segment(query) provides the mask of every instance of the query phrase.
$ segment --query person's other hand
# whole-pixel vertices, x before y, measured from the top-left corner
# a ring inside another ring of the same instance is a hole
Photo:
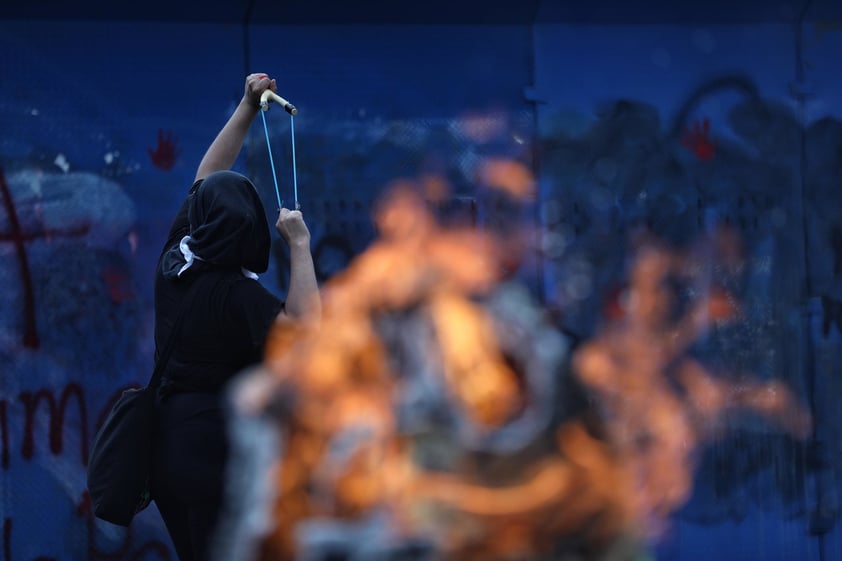
[[[260,108],[260,98],[264,91],[268,89],[277,93],[276,81],[264,73],[255,73],[247,76],[245,86],[244,99],[253,107]]]
[[[281,208],[279,214],[275,227],[282,237],[290,247],[297,246],[305,246],[309,247],[310,239],[310,233],[304,221],[301,211],[297,210],[292,210],[285,208]]]

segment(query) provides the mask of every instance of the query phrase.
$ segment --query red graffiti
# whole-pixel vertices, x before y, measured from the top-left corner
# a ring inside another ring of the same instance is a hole
[[[684,146],[694,153],[699,160],[706,161],[712,160],[716,153],[716,145],[710,137],[710,121],[706,117],[701,123],[697,121],[689,128],[684,131],[681,141]]]
[[[87,465],[88,451],[87,413],[81,386],[75,383],[70,383],[63,389],[57,405],[53,391],[43,388],[34,393],[28,392],[22,392],[19,397],[25,408],[25,420],[23,444],[21,453],[26,460],[34,456],[34,424],[35,413],[41,400],[47,403],[50,417],[49,428],[49,442],[50,450],[55,454],[61,453],[63,446],[63,436],[67,404],[71,396],[75,396],[79,407],[81,438],[81,456],[83,465]]]
[[[79,422],[72,425],[80,431],[80,457],[82,465],[86,465],[89,451],[89,442],[88,411],[83,389],[78,383],[69,383],[60,393],[57,400],[55,391],[47,388],[42,388],[35,391],[24,391],[19,394],[18,399],[23,406],[24,418],[21,455],[27,461],[35,456],[35,443],[36,415],[42,402],[46,404],[49,417],[48,428],[48,441],[50,452],[56,455],[63,453],[64,430],[67,423],[67,406],[72,396],[76,400]],[[10,462],[9,413],[11,409],[7,400],[0,399],[0,464],[3,469],[8,469]],[[108,397],[97,415],[93,430],[97,431],[119,398],[126,389],[141,387],[137,383],[132,383],[118,389]]]
[[[49,449],[54,454],[63,454],[64,429],[68,424],[80,433],[82,464],[87,464],[88,446],[88,418],[83,386],[71,382],[59,392],[45,388],[19,393],[19,400],[24,410],[23,444],[21,454],[26,459],[31,459],[34,455],[35,416],[41,404],[46,403],[49,416]],[[156,559],[170,561],[175,558],[164,540],[152,539],[138,542],[130,525],[123,541],[114,546],[110,544],[107,550],[102,548],[99,542],[96,523],[89,494],[85,490],[76,504],[76,514],[86,522],[87,550],[86,561],[139,561],[143,559]],[[2,436],[2,466],[8,470],[10,453],[8,436],[10,403],[0,398],[0,429]],[[3,521],[2,540],[3,561],[13,561],[13,517],[5,517]],[[139,387],[138,384],[130,384],[118,389],[106,399],[98,413],[94,429],[98,428],[125,389]],[[67,423],[66,412],[71,397],[78,402],[79,423]],[[37,556],[30,561],[57,561],[53,556]]]
[[[128,301],[134,298],[134,293],[131,287],[129,276],[123,271],[115,267],[107,266],[101,270],[101,276],[106,285],[109,296],[112,302],[118,304]]]
[[[39,342],[36,326],[34,299],[34,291],[28,259],[25,249],[24,239],[10,190],[6,182],[4,173],[0,169],[0,187],[12,231],[10,237],[14,244],[20,265],[22,281],[24,292],[24,330],[23,345],[27,348],[38,348]]]
[[[24,232],[20,224],[17,212],[11,192],[2,169],[0,169],[0,191],[7,214],[11,230],[9,233],[0,233],[0,241],[9,241],[14,244],[20,267],[20,272],[23,291],[24,323],[23,346],[27,348],[38,348],[40,343],[37,331],[35,313],[34,287],[28,258],[25,243],[40,238],[48,239],[55,236],[81,236],[87,234],[90,229],[90,223],[84,223],[74,228],[64,229],[53,229],[43,228],[34,232]]]
[[[175,140],[171,132],[165,132],[159,128],[157,142],[157,146],[155,149],[147,148],[150,159],[154,165],[158,168],[166,171],[170,170],[174,167],[176,160],[180,153]]]

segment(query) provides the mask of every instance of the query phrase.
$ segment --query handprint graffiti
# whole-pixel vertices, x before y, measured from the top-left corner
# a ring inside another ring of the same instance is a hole
[[[156,149],[146,148],[151,161],[154,166],[165,171],[169,171],[173,168],[178,157],[181,153],[176,144],[176,140],[171,131],[165,132],[159,128]]]
[[[689,128],[685,130],[681,140],[683,145],[691,151],[699,160],[706,161],[712,160],[716,153],[716,144],[710,139],[710,122],[708,118],[704,118],[701,122],[697,121]]]

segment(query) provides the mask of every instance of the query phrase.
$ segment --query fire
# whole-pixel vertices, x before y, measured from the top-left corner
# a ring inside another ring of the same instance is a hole
[[[527,199],[534,197],[536,188],[534,178],[530,170],[524,164],[506,159],[492,158],[483,162],[479,171],[479,180],[481,184],[489,185],[506,193],[516,198]]]
[[[683,313],[675,313],[679,308],[675,292],[668,283],[670,278],[693,275],[685,257],[654,240],[648,240],[638,248],[631,267],[626,314],[581,348],[574,358],[576,375],[598,396],[611,439],[636,482],[633,506],[639,518],[649,520],[651,533],[660,531],[667,515],[683,505],[691,492],[694,456],[701,444],[713,436],[724,413],[737,409],[747,409],[765,415],[796,436],[807,437],[811,420],[799,407],[791,393],[779,382],[762,383],[749,380],[734,383],[709,371],[687,354],[688,347],[713,323],[729,317],[735,309],[723,289],[699,291]]]
[[[323,288],[323,316],[311,325],[278,325],[269,340],[264,371],[246,380],[237,398],[245,414],[270,411],[284,443],[271,473],[276,494],[271,513],[271,530],[261,539],[260,559],[292,559],[321,535],[314,528],[341,528],[355,536],[348,547],[388,548],[402,542],[425,544],[438,558],[482,561],[535,558],[556,551],[564,543],[586,544],[594,552],[623,537],[641,538],[662,528],[667,516],[684,503],[692,488],[694,451],[717,430],[717,420],[724,411],[744,407],[763,413],[801,436],[810,424],[783,385],[745,382],[736,387],[687,356],[687,349],[713,321],[725,321],[738,309],[724,290],[704,291],[680,314],[666,278],[687,271],[687,260],[658,242],[640,245],[630,270],[624,314],[584,344],[572,359],[575,375],[596,400],[601,427],[579,418],[560,423],[555,412],[568,349],[537,308],[519,297],[517,291],[501,285],[504,241],[477,229],[442,229],[413,184],[404,182],[392,189],[375,216],[382,237]],[[377,523],[379,541],[365,543],[365,525]]]
[[[488,318],[479,307],[454,294],[434,296],[429,304],[433,327],[438,335],[444,366],[444,379],[462,407],[466,410],[473,420],[484,426],[500,426],[514,414],[519,404],[519,399],[516,375],[503,358]]]

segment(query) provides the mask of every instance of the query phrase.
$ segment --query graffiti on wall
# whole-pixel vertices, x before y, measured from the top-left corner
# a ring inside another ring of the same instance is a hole
[[[707,272],[707,278],[730,288],[744,313],[696,342],[693,350],[749,373],[784,380],[803,391],[802,294],[805,281],[822,300],[817,335],[834,344],[842,318],[842,233],[839,187],[842,164],[842,124],[828,117],[803,130],[791,106],[767,99],[746,76],[732,75],[708,81],[688,93],[676,116],[665,116],[648,100],[624,99],[602,106],[583,135],[558,128],[533,144],[532,113],[472,113],[454,118],[321,122],[300,117],[298,156],[303,209],[313,225],[314,256],[322,283],[342,270],[376,238],[370,210],[384,186],[403,176],[422,177],[427,193],[439,192],[439,209],[471,224],[505,230],[525,216],[541,216],[541,230],[528,250],[539,264],[514,257],[505,265],[537,280],[536,292],[550,306],[560,326],[582,338],[597,332],[599,321],[626,315],[628,238],[644,229],[684,249],[723,224],[739,236],[740,243],[719,246],[733,252],[718,254],[720,268]],[[6,303],[0,321],[0,355],[5,373],[0,385],[0,430],[3,476],[42,481],[32,492],[73,523],[63,549],[79,559],[167,558],[159,529],[136,528],[128,535],[115,536],[92,522],[82,486],[86,443],[121,388],[145,380],[151,355],[149,296],[137,286],[152,264],[136,260],[137,239],[138,204],[161,196],[165,186],[125,176],[141,167],[156,173],[178,172],[185,133],[161,127],[156,137],[144,138],[135,163],[126,151],[108,147],[104,166],[71,171],[67,156],[54,152],[36,154],[43,168],[9,154],[0,155],[15,162],[0,178],[0,286]],[[702,484],[716,500],[697,507],[694,517],[705,522],[744,516],[747,508],[737,495],[751,477],[782,465],[806,466],[813,453],[786,437],[740,420],[742,432],[701,463]],[[542,189],[539,209],[519,206],[499,190],[482,189],[481,162],[497,155],[540,170]],[[23,490],[3,494],[3,560],[51,558],[26,519],[31,509]],[[275,199],[264,145],[255,132],[245,163],[267,201]],[[778,473],[774,488],[795,510],[800,509],[802,473]],[[700,109],[700,102],[725,92],[736,98],[726,125],[713,120]],[[273,255],[274,281],[284,291],[286,257],[278,246]],[[842,465],[842,453],[831,446],[822,453],[824,465]],[[101,153],[77,142],[73,154],[101,162]],[[280,123],[272,142],[285,147],[289,131]],[[40,146],[40,139],[16,138],[10,147]],[[91,112],[90,105],[69,98],[67,105]],[[832,430],[826,441],[842,442]],[[828,358],[827,372],[839,366]],[[766,488],[750,489],[756,497]]]
[[[122,187],[109,178],[92,173],[45,170],[33,167],[0,174],[0,184],[4,205],[0,218],[2,275],[0,281],[6,303],[0,326],[0,348],[4,373],[0,394],[0,468],[8,484],[2,505],[4,559],[59,559],[68,553],[78,559],[149,558],[152,551],[162,559],[171,559],[167,544],[145,528],[121,534],[103,527],[94,519],[85,489],[84,477],[91,438],[122,391],[145,381],[142,372],[149,360],[142,356],[144,324],[143,302],[135,287],[131,240],[136,220],[136,209]],[[66,536],[49,532],[41,539],[33,541],[32,501],[44,504],[73,531]]]
[[[602,107],[585,130],[574,134],[561,128],[545,134],[541,140],[543,173],[549,185],[543,196],[545,226],[551,243],[545,246],[548,304],[560,310],[561,321],[584,338],[626,312],[623,298],[632,279],[628,256],[641,235],[654,236],[680,251],[698,254],[699,240],[708,240],[716,250],[697,262],[709,291],[724,286],[739,304],[739,311],[729,322],[714,322],[713,329],[690,348],[722,379],[741,382],[751,375],[782,382],[798,391],[801,401],[815,412],[822,431],[842,426],[841,420],[815,391],[816,379],[833,380],[833,365],[811,373],[808,359],[836,323],[839,273],[834,267],[834,234],[839,228],[839,153],[842,148],[841,123],[829,117],[804,129],[793,105],[763,97],[748,77],[730,75],[707,82],[690,92],[675,116],[664,118],[656,107],[638,100],[617,100]],[[682,515],[706,524],[745,517],[753,506],[781,508],[789,514],[810,512],[814,499],[804,495],[805,480],[829,462],[837,466],[834,485],[838,488],[840,449],[828,450],[825,436],[821,462],[816,459],[816,436],[807,443],[791,439],[751,417],[728,417],[729,436],[721,436],[702,456],[694,500]],[[717,126],[698,109],[703,100],[727,91],[733,100],[725,122]],[[812,345],[806,336],[805,299],[812,297],[825,299],[818,314],[824,333],[816,331]],[[690,300],[700,288],[683,286],[684,298]],[[782,473],[783,465],[800,467]],[[723,231],[731,242],[721,244]]]
[[[180,178],[162,180],[162,175],[179,169],[182,150],[175,132],[161,128],[153,145],[145,147],[147,161],[139,168],[124,150],[111,147],[104,156],[105,165],[93,171],[76,170],[65,157],[60,167],[51,156],[31,162],[11,161],[0,183],[4,203],[0,215],[0,287],[10,302],[0,321],[0,350],[6,375],[0,384],[0,458],[5,481],[24,482],[2,498],[4,560],[19,559],[131,559],[174,558],[154,511],[125,532],[93,519],[84,486],[85,465],[92,437],[122,390],[146,382],[152,357],[151,298],[139,285],[154,267],[138,231],[143,216],[136,193],[151,197]],[[440,215],[475,225],[484,218],[473,187],[477,147],[487,149],[509,132],[498,114],[489,119],[473,116],[429,122],[394,121],[373,127],[366,123],[355,123],[353,136],[317,122],[301,139],[302,208],[313,226],[313,249],[319,280],[325,282],[341,270],[376,236],[369,212],[381,190],[388,182],[426,170],[428,192],[433,194]],[[28,501],[39,496],[54,509],[47,524],[68,529],[41,541],[32,530],[39,515]],[[260,188],[271,186],[263,145],[247,149],[246,160]],[[286,256],[276,248],[273,257],[277,283],[284,292]]]

